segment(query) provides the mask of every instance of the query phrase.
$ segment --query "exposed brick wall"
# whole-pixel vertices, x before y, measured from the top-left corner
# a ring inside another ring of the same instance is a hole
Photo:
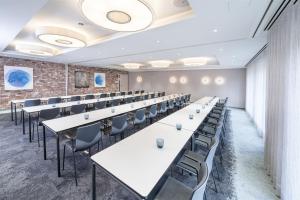
[[[69,65],[68,68],[68,94],[71,95],[82,94],[95,93],[102,92],[117,91],[119,90],[118,75],[118,74],[127,73],[127,72],[116,70],[107,69],[95,67],[89,67],[74,65]],[[75,71],[81,71],[88,72],[89,74],[89,88],[75,88]],[[94,73],[105,73],[106,79],[106,87],[102,88],[94,87],[94,80],[93,82],[94,77]]]
[[[10,107],[9,101],[13,99],[38,98],[38,97],[57,96],[65,94],[65,68],[64,64],[61,64],[46,62],[29,60],[12,58],[8,57],[0,57],[0,109],[6,109]],[[4,65],[13,66],[19,66],[33,68],[33,90],[5,91],[4,88]]]
[[[63,64],[29,60],[6,57],[0,56],[0,110],[6,109],[10,108],[9,100],[17,99],[36,98],[40,97],[57,96],[66,95],[66,86],[65,65]],[[118,74],[127,73],[122,71],[105,69],[101,68],[93,67],[87,67],[81,66],[69,65],[68,70],[68,95],[93,93],[105,91],[115,91],[119,89],[118,80]],[[33,74],[34,78],[33,83],[33,90],[17,91],[4,91],[4,65],[13,66],[20,66],[33,68]],[[86,71],[90,73],[90,88],[75,88],[75,70],[82,71]],[[94,72],[106,73],[106,88],[95,88],[93,82]]]

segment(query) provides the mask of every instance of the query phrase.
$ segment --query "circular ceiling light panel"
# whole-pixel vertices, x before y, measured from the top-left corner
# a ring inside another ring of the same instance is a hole
[[[181,62],[186,66],[196,67],[197,66],[206,65],[208,60],[206,57],[190,57],[192,58],[187,58],[181,59]]]
[[[203,77],[202,77],[201,81],[203,85],[207,85],[210,84],[211,80],[210,77],[206,76],[205,76]]]
[[[139,83],[141,83],[143,80],[142,76],[137,76],[136,81]]]
[[[157,68],[166,68],[170,66],[170,65],[174,63],[173,61],[167,60],[157,60],[155,61],[150,61],[149,63],[152,67]]]
[[[127,69],[138,69],[143,65],[139,63],[125,63],[121,65],[123,66],[123,67]]]
[[[215,83],[218,85],[222,85],[226,82],[225,81],[224,77],[220,76],[215,78]]]
[[[110,30],[119,31],[139,31],[144,29],[150,26],[153,20],[153,15],[151,9],[143,2],[139,0],[83,0],[81,5],[83,14],[91,21],[96,24]]]
[[[34,55],[39,56],[52,56],[56,55],[56,50],[51,48],[34,44],[16,44],[15,46],[15,50],[22,53]]]
[[[175,84],[177,82],[177,78],[175,76],[171,76],[169,79],[169,81],[171,84]]]
[[[85,40],[84,36],[74,31],[68,29],[56,27],[39,27],[35,32],[36,36],[42,41],[47,43],[50,44],[62,47],[75,48],[80,48],[86,46]]]

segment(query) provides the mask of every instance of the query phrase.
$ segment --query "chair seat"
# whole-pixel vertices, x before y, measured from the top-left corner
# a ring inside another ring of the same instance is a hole
[[[154,199],[155,200],[187,200],[191,199],[193,192],[193,190],[182,183],[171,177],[170,176],[162,187],[157,195]]]

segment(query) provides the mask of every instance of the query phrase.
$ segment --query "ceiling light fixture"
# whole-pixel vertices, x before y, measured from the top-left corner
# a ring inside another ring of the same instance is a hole
[[[35,33],[38,38],[42,41],[47,43],[50,44],[62,47],[75,48],[80,48],[86,46],[85,40],[84,36],[74,31],[68,29],[56,27],[40,27],[36,29]]]
[[[156,60],[154,61],[150,61],[149,63],[152,67],[157,68],[166,68],[170,66],[170,65],[174,63],[173,61],[169,60]]]
[[[213,28],[213,32],[216,33],[218,32],[218,29],[215,28],[214,30]]]
[[[121,65],[123,66],[123,67],[127,69],[138,69],[143,65],[139,63],[125,63]]]
[[[34,55],[39,56],[53,56],[57,54],[55,49],[52,49],[52,48],[39,45],[35,44],[22,44],[20,43],[15,45],[15,50],[22,53]]]
[[[208,60],[208,58],[204,57],[190,57],[192,58],[187,58],[181,59],[181,62],[186,66],[190,66],[194,67],[197,66],[206,65]]]
[[[96,24],[110,30],[119,31],[137,31],[142,30],[150,26],[153,20],[153,15],[151,9],[143,2],[139,0],[108,0],[110,1],[104,0],[83,0],[81,6],[83,14],[91,21]]]

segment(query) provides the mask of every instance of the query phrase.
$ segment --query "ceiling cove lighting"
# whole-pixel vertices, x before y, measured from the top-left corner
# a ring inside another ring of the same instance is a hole
[[[185,58],[180,60],[185,66],[189,66],[194,67],[198,66],[205,65],[207,64],[207,60],[209,60],[205,57],[193,57],[189,58]]]
[[[47,43],[50,44],[62,47],[75,48],[80,48],[86,46],[85,40],[84,36],[74,31],[68,29],[56,27],[40,27],[36,29],[35,33],[38,38],[42,41]]]
[[[41,56],[53,56],[57,54],[56,50],[49,47],[42,46],[34,44],[16,44],[15,46],[15,50],[19,52],[32,55]]]
[[[157,60],[148,62],[152,67],[157,68],[166,68],[170,66],[170,65],[174,63],[173,61],[169,60]]]
[[[145,29],[150,26],[153,20],[153,15],[151,9],[143,2],[139,0],[82,0],[81,9],[86,18],[87,18],[94,23],[107,29],[118,31],[139,31]]]
[[[125,63],[121,65],[123,66],[123,67],[127,69],[138,69],[143,65],[139,63]]]

